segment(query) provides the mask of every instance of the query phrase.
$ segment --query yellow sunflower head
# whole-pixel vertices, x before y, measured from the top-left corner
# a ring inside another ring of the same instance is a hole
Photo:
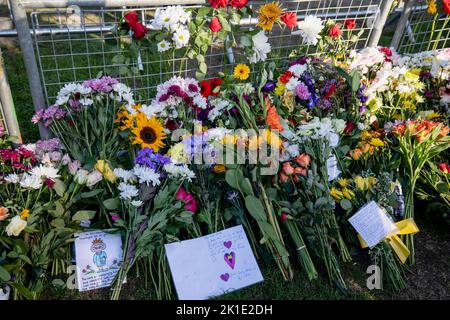
[[[138,113],[136,117],[136,121],[135,126],[132,130],[133,135],[132,142],[134,144],[139,144],[142,148],[147,147],[152,148],[157,153],[161,147],[162,149],[165,145],[163,141],[166,137],[166,133],[164,132],[164,128],[160,120],[155,117],[148,118],[144,113]]]
[[[239,79],[242,80],[246,80],[249,78],[250,70],[249,66],[248,66],[245,64],[238,64],[234,69],[234,77]]]
[[[258,11],[259,16],[258,18],[258,22],[257,26],[262,28],[264,30],[270,31],[275,23],[279,21],[283,13],[283,9],[280,6],[278,2],[271,2],[273,3],[268,3],[264,5],[262,5]]]

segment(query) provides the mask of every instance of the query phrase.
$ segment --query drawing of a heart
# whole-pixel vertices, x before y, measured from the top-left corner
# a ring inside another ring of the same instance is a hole
[[[221,280],[225,281],[226,283],[229,279],[230,277],[231,276],[227,273],[220,275]]]
[[[233,269],[234,269],[235,263],[236,262],[235,257],[235,253],[233,252],[229,253],[225,253],[224,255],[224,259],[229,266]]]
[[[227,249],[230,249],[232,245],[232,241],[226,241],[225,240],[224,245]]]

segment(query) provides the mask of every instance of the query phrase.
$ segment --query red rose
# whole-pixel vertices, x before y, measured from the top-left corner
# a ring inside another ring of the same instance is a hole
[[[344,23],[345,27],[349,30],[353,30],[354,29],[356,25],[356,21],[353,19],[346,19]]]
[[[442,9],[445,13],[450,14],[450,0],[443,0],[443,7]]]
[[[212,84],[211,82],[207,80],[202,80],[200,84],[201,90],[201,95],[206,98],[210,96],[212,92]]]
[[[450,165],[446,163],[442,163],[438,165],[440,170],[444,173],[446,174],[450,172]]]
[[[351,121],[347,121],[345,129],[344,128],[344,133],[350,134],[349,133],[353,132],[353,131],[356,127],[355,123]]]
[[[211,31],[214,33],[215,33],[221,30],[222,28],[222,26],[218,18],[216,17],[214,17],[211,21],[209,26]]]
[[[294,74],[290,71],[286,71],[286,72],[282,74],[279,78],[279,81],[284,84],[286,84],[290,79],[293,75]]]
[[[212,91],[211,95],[213,96],[217,96],[220,92],[220,87],[223,81],[223,79],[221,78],[214,78],[210,80],[210,81],[212,85]]]
[[[342,31],[339,24],[335,24],[334,26],[330,28],[329,33],[328,35],[332,38],[334,38],[338,37],[342,35]]]
[[[241,8],[245,7],[247,4],[249,0],[230,0],[229,2],[230,6],[235,7],[240,9]]]
[[[136,24],[137,24],[139,19],[138,14],[134,11],[130,11],[132,12],[128,12],[124,17],[124,20],[127,22],[128,26],[132,29],[134,29]]]
[[[147,34],[148,30],[143,24],[138,22],[139,23],[136,23],[134,30],[133,28],[134,34],[134,38],[138,40],[142,39],[146,34]]]
[[[388,57],[391,57],[392,56],[392,52],[390,48],[386,47],[381,47],[383,48],[379,48],[379,51],[383,53]]]
[[[228,0],[209,0],[209,2],[212,7],[217,9],[218,8],[223,8],[227,6],[228,4]]]
[[[281,16],[281,20],[285,23],[288,28],[292,29],[297,26],[297,14],[294,12],[286,12]]]
[[[288,217],[286,213],[283,212],[281,215],[281,221],[284,222],[286,221]]]

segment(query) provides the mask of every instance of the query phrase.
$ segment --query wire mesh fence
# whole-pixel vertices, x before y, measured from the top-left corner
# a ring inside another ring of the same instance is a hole
[[[131,8],[87,8],[71,6],[67,8],[51,9],[42,9],[31,13],[30,18],[33,31],[33,36],[47,104],[53,102],[58,90],[67,83],[80,81],[103,74],[115,76],[133,88],[138,102],[144,102],[151,98],[157,85],[174,75],[193,76],[196,69],[195,63],[189,62],[179,52],[167,58],[142,46],[138,59],[127,55],[128,51],[125,44],[130,41],[130,37],[122,37],[119,46],[118,37],[112,31],[120,22],[123,16]],[[325,20],[332,19],[342,24],[346,19],[351,18],[356,21],[355,33],[363,32],[355,47],[365,47],[368,43],[383,1],[379,0],[289,0],[282,2],[282,7],[289,11],[295,11],[300,21],[307,15],[315,15]],[[314,47],[301,46],[301,35],[291,35],[291,30],[276,25],[269,35],[273,54],[267,61],[286,62],[291,51],[301,49],[303,54],[315,54]],[[239,49],[228,53],[221,42],[215,42],[208,50],[206,61],[208,65],[208,75],[213,76],[231,65],[229,57],[233,55],[232,62],[237,63],[245,60]],[[257,9],[268,0],[249,2],[254,14],[241,20],[242,28],[254,28],[257,22]],[[157,7],[133,8],[148,27]],[[186,9],[198,7],[200,5],[186,5]]]
[[[432,10],[428,10],[428,0],[416,0],[412,6],[410,13],[401,37],[400,43],[397,49],[400,53],[414,53],[444,48],[450,45],[450,26],[448,14],[442,13],[439,7],[438,7],[436,12]]]

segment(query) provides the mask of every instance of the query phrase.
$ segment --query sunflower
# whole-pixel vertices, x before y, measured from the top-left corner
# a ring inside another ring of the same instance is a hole
[[[278,2],[274,2],[262,5],[258,11],[259,16],[258,18],[258,22],[257,26],[262,28],[264,30],[270,31],[275,23],[279,21],[283,13],[283,9],[280,6]]]
[[[239,79],[242,80],[247,80],[249,77],[250,72],[250,68],[245,64],[238,64],[234,69],[234,77]]]
[[[135,144],[140,144],[141,148],[147,147],[152,148],[156,153],[161,147],[162,149],[165,145],[163,141],[166,137],[162,123],[155,117],[148,118],[144,113],[138,113],[136,117],[136,126],[132,130],[134,137],[132,143]]]

